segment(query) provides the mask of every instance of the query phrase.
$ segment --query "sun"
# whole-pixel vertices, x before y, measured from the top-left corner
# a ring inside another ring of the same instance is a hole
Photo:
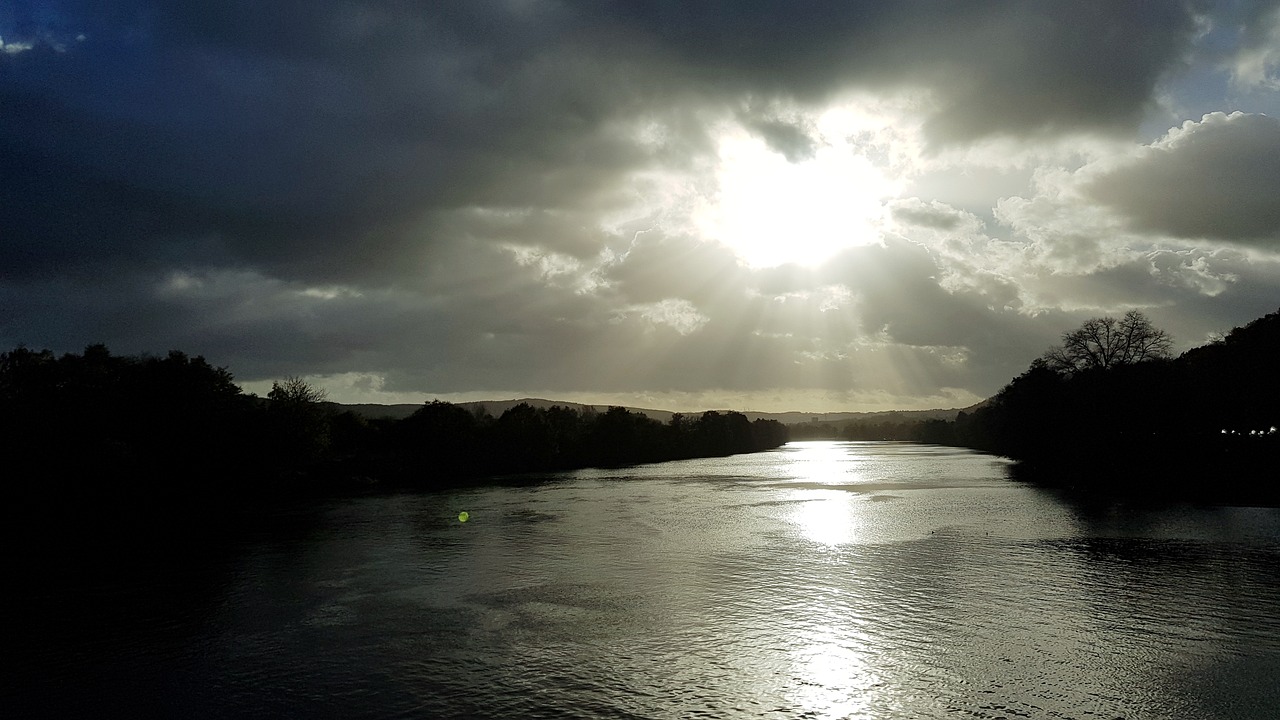
[[[744,130],[735,130],[720,136],[716,178],[719,191],[696,218],[701,233],[726,245],[747,265],[760,268],[791,263],[813,267],[845,248],[876,242],[887,199],[896,196],[899,186],[852,142],[823,142],[809,158],[793,162]]]

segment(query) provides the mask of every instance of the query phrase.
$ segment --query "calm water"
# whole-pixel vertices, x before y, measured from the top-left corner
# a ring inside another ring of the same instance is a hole
[[[1048,718],[1280,718],[1280,512],[1274,509],[1085,507],[1009,480],[998,458],[948,448],[878,443],[795,443],[774,452],[618,470],[570,472],[537,485],[332,502],[279,518],[276,530],[240,539],[196,568],[176,567],[149,579],[99,583],[75,597],[48,597],[41,643],[8,675],[20,715],[221,717]]]

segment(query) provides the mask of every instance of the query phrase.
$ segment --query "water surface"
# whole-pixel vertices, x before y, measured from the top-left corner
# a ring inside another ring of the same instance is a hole
[[[277,528],[238,539],[209,563],[87,588],[81,601],[49,598],[69,615],[16,676],[22,710],[51,716],[137,714],[179,717],[1092,718],[1275,718],[1280,714],[1280,513],[1276,509],[1085,505],[1007,479],[1004,460],[959,449],[888,443],[793,443],[775,452],[558,475],[536,484],[332,501],[278,518]]]

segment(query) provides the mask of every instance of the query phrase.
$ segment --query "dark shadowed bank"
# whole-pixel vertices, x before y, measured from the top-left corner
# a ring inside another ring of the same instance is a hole
[[[1064,346],[1052,349],[988,401],[958,414],[954,421],[934,420],[894,423],[849,423],[837,426],[793,428],[793,437],[838,437],[848,439],[894,439],[972,447],[1015,459],[1014,477],[1033,483],[1064,487],[1084,495],[1235,504],[1280,505],[1280,315],[1277,311],[1234,330],[1221,339],[1171,358],[1165,353],[1130,353],[1133,333],[1144,330],[1131,313],[1122,319],[1098,318],[1063,336]],[[1142,348],[1160,350],[1164,333],[1145,327]]]
[[[1219,341],[1195,348],[1176,358],[1155,358],[1138,362],[1065,368],[1050,356],[1035,363],[977,411],[959,416],[953,427],[955,442],[1017,459],[1016,477],[1091,492],[1148,498],[1248,504],[1280,504],[1280,476],[1275,473],[1280,444],[1280,313],[1272,313],[1232,332]]]
[[[616,406],[604,412],[518,404],[496,418],[442,402],[430,402],[405,419],[371,419],[338,410],[306,383],[293,378],[277,383],[266,399],[243,393],[227,370],[175,351],[163,357],[121,357],[99,345],[62,356],[20,348],[0,355],[0,433],[7,445],[6,525],[15,542],[48,550],[52,541],[87,547],[107,539],[129,538],[145,543],[221,530],[250,520],[259,509],[338,494],[451,488],[475,483],[520,482],[530,474],[594,466],[615,466],[757,451],[786,443],[787,427],[773,420],[750,420],[737,412],[676,415],[666,424]]]

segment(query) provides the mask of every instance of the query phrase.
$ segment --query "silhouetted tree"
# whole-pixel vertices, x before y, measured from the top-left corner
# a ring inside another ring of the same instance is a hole
[[[1167,359],[1168,337],[1133,312],[1122,321],[1095,320],[1063,337],[1069,341],[1054,362],[1042,357],[983,406],[956,418],[955,441],[1017,459],[1017,471],[1026,479],[1067,485],[1081,490],[1222,501],[1272,504],[1280,501],[1280,485],[1272,480],[1280,454],[1280,372],[1280,312],[1265,316],[1205,346],[1189,350],[1177,359]]]
[[[595,417],[590,435],[588,456],[592,464],[608,467],[614,467],[641,462],[642,448],[644,443],[643,426],[651,422],[646,416],[632,413],[622,406],[612,406],[605,412]]]
[[[196,532],[218,525],[222,514],[251,489],[261,456],[253,443],[266,430],[258,420],[263,415],[255,400],[244,395],[226,370],[175,350],[161,357],[115,357],[103,345],[91,345],[81,354],[67,353],[60,357],[20,349],[0,357],[0,432],[6,440],[6,465],[12,476],[23,480],[11,486],[9,509],[14,523],[35,523],[28,529],[41,534],[42,539],[84,549],[81,539],[129,539],[145,543],[151,538]]]
[[[330,449],[340,457],[348,458],[366,456],[377,451],[377,426],[358,414],[348,410],[333,416],[330,420]]]
[[[696,422],[678,415],[667,425],[617,406],[605,412],[519,404],[497,419],[444,402],[429,402],[406,419],[363,418],[351,412],[336,413],[323,390],[293,376],[274,383],[266,398],[243,394],[228,371],[176,350],[162,357],[113,356],[104,345],[89,345],[81,354],[17,349],[0,354],[0,442],[4,442],[8,497],[0,523],[24,534],[58,535],[70,548],[114,534],[149,544],[156,538],[223,526],[224,516],[262,504],[335,491],[365,491],[384,480],[391,486],[431,489],[472,483],[487,475],[576,468],[591,465],[621,465],[762,449],[786,442],[785,427],[771,421],[748,422],[743,415],[713,413]]]
[[[755,449],[751,424],[743,414],[736,412],[721,413],[714,411],[705,411],[697,420],[694,431],[696,445],[699,455],[712,456],[724,456],[736,453],[747,452]]]
[[[309,405],[321,403],[327,400],[327,391],[314,387],[299,377],[289,376],[281,381],[272,382],[272,388],[268,395],[268,399],[275,403],[290,405]]]
[[[394,424],[391,429],[391,451],[400,466],[399,471],[412,486],[426,487],[456,483],[458,478],[469,478],[487,470],[494,459],[482,449],[481,424],[475,415],[456,405],[433,399],[408,417]]]
[[[244,451],[252,421],[252,406],[226,369],[212,366],[201,356],[191,357],[175,349],[162,358],[146,357],[125,363],[121,379],[123,396],[118,402],[117,412],[125,413],[122,437],[156,472],[168,476],[177,469],[205,480],[228,481],[227,475],[233,475],[244,469]]]
[[[491,435],[493,442],[492,452],[500,472],[543,471],[554,467],[556,449],[545,413],[527,403],[520,403],[505,411],[493,425]]]
[[[1061,345],[1047,351],[1043,357],[1051,369],[1068,373],[1097,368],[1106,369],[1156,359],[1169,358],[1172,341],[1168,334],[1152,325],[1143,313],[1132,309],[1120,319],[1111,317],[1091,318],[1077,329],[1063,333]]]
[[[267,397],[274,442],[279,444],[278,459],[282,470],[297,471],[306,469],[322,458],[330,443],[330,410],[323,404],[328,395],[324,390],[316,388],[300,378],[291,376],[273,383]]]
[[[758,418],[751,423],[752,435],[752,450],[761,450],[781,446],[789,440],[789,429],[779,420]]]
[[[548,432],[549,455],[552,467],[559,469],[581,467],[584,462],[584,443],[587,421],[583,414],[572,408],[557,406],[546,409],[542,413]]]

